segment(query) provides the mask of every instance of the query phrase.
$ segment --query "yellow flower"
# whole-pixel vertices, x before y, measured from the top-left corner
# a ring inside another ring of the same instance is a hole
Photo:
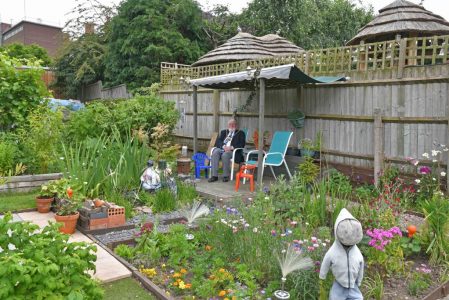
[[[161,267],[164,268],[167,266],[164,264],[162,264]]]
[[[180,281],[179,284],[179,288],[181,289],[185,289],[186,287],[185,283],[183,282],[185,281]]]
[[[188,289],[189,289],[193,286],[192,285],[191,283],[187,283],[186,285],[185,283],[185,288]],[[194,300],[194,297],[193,298]]]
[[[226,295],[226,291],[225,290],[221,290],[218,295],[218,296],[223,297]]]
[[[219,272],[224,273],[226,270],[224,268],[220,268],[219,271]]]
[[[214,276],[213,274],[209,276],[209,279],[214,280],[215,278],[215,274]]]
[[[184,274],[187,273],[187,270],[183,268],[180,270],[180,273]]]
[[[181,274],[177,272],[175,272],[172,277],[175,278],[181,277]]]
[[[212,246],[208,245],[206,245],[205,248],[206,251],[211,251],[212,250]]]

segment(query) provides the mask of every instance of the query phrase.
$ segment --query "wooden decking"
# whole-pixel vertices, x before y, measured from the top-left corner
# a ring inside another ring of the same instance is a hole
[[[210,199],[217,201],[224,201],[233,199],[239,197],[245,197],[247,198],[255,196],[257,192],[259,187],[256,185],[254,192],[250,192],[250,185],[248,181],[244,185],[242,180],[239,189],[236,193],[235,188],[235,180],[227,182],[222,182],[221,176],[218,181],[211,183],[208,182],[207,179],[202,178],[196,182],[196,189],[199,194],[204,197]],[[265,175],[263,183],[264,186],[269,186],[273,181],[274,183],[274,178],[266,176]]]

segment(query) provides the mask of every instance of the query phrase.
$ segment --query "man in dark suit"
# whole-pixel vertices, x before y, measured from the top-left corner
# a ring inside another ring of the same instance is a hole
[[[218,180],[218,176],[219,160],[222,159],[223,171],[223,182],[228,182],[231,170],[231,161],[233,150],[236,148],[243,148],[245,144],[246,137],[244,132],[237,129],[237,122],[234,118],[228,121],[228,129],[222,130],[218,138],[215,143],[213,152],[211,156],[212,172],[212,176],[209,180],[209,182],[214,182]],[[244,162],[243,151],[237,151],[235,155],[235,163],[239,163]]]

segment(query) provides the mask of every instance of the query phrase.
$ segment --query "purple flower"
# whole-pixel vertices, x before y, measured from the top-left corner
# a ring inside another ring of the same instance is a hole
[[[373,230],[367,230],[366,233],[371,239],[368,243],[368,245],[380,251],[384,251],[385,246],[389,244],[394,237],[395,235],[400,236],[402,236],[402,233],[398,227],[393,227],[388,230],[374,228]]]
[[[430,174],[431,172],[431,168],[427,166],[423,166],[419,168],[419,173],[422,174]]]
[[[276,231],[275,230],[271,230],[271,234],[272,236],[276,236]]]

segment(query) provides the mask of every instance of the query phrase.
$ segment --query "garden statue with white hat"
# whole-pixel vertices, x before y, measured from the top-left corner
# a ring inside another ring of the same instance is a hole
[[[329,269],[331,269],[335,279],[329,295],[329,300],[362,300],[363,296],[358,288],[362,283],[364,267],[364,259],[357,245],[363,239],[363,233],[361,223],[351,215],[347,209],[343,208],[340,212],[336,220],[334,229],[335,235],[335,241],[324,257],[319,274],[320,279],[325,280]]]

